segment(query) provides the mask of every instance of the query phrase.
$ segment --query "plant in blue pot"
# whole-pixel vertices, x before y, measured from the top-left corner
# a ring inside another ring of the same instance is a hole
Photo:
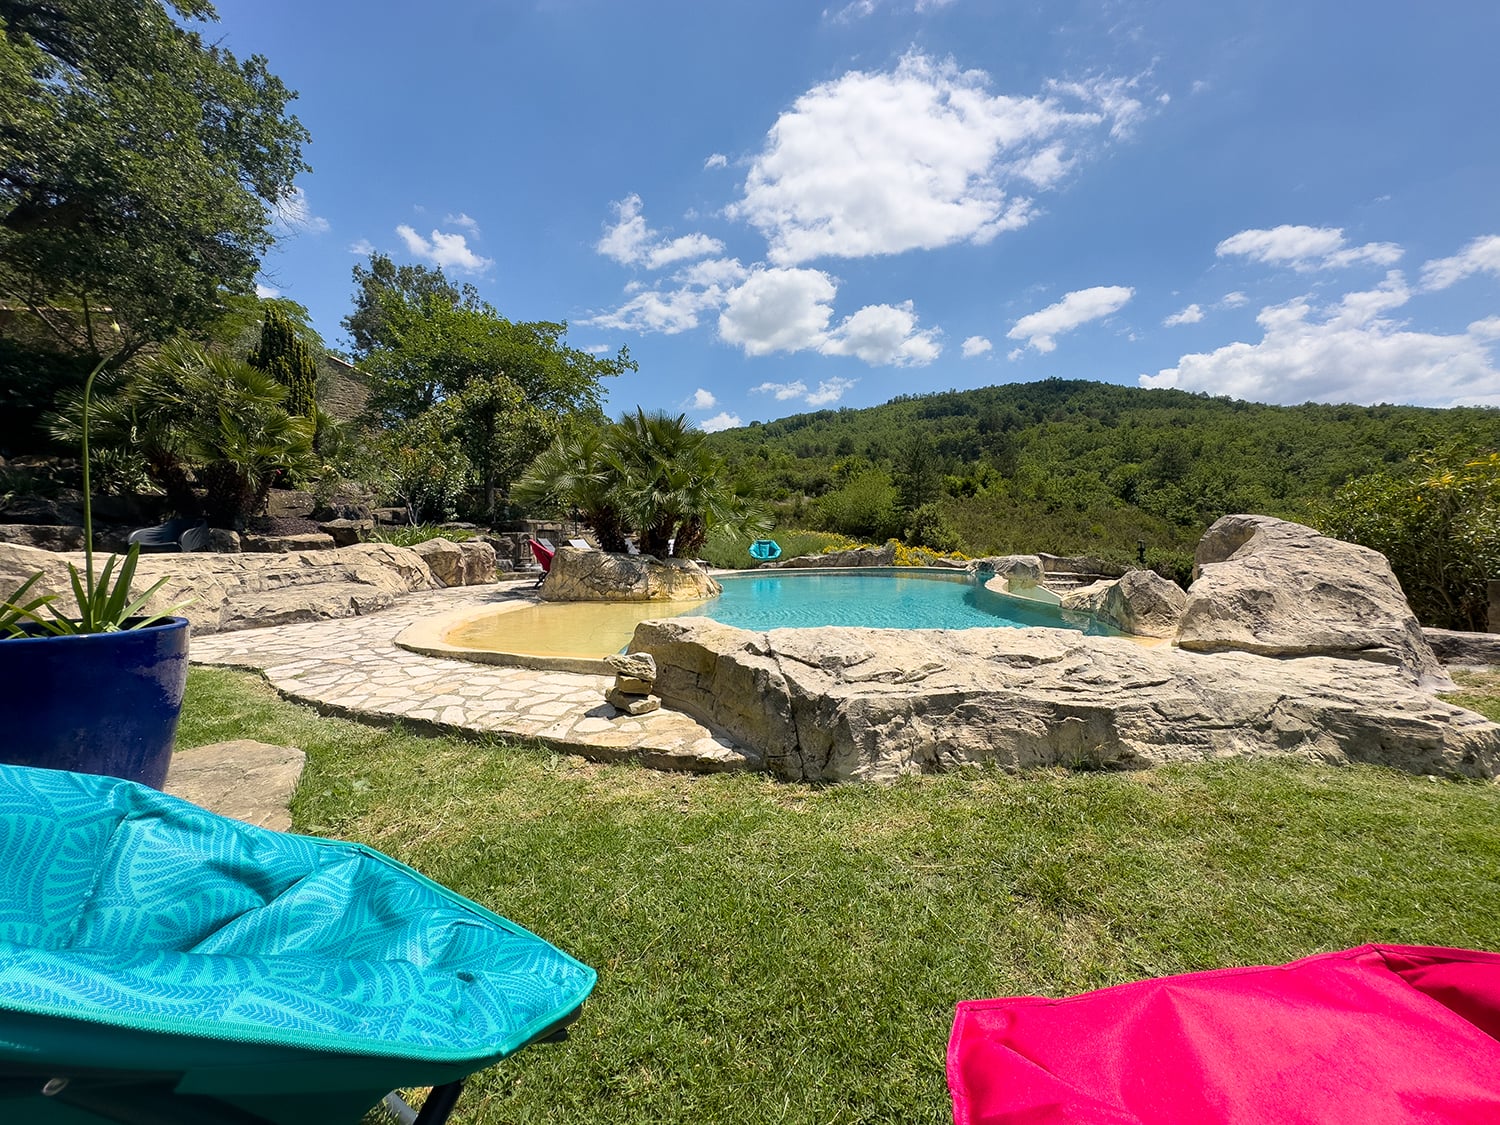
[[[83,503],[85,556],[84,571],[69,563],[75,615],[58,606],[59,594],[36,594],[42,573],[34,574],[0,605],[0,699],[5,699],[5,735],[0,740],[0,762],[122,777],[158,788],[165,782],[186,682],[189,626],[186,618],[164,613],[145,613],[145,606],[169,579],[163,577],[141,594],[130,597],[140,548],[133,544],[122,561],[113,555],[95,572],[89,463],[89,405],[94,381],[108,360],[97,364],[85,382],[82,405]]]

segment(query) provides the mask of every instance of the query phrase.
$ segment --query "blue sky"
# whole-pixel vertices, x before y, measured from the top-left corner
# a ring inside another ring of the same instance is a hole
[[[337,346],[352,297],[351,268],[373,247],[401,261],[440,264],[512,319],[568,320],[573,345],[612,352],[627,344],[641,369],[608,384],[611,407],[681,410],[709,429],[831,406],[869,406],[897,395],[1059,376],[1185,389],[1267,402],[1500,402],[1500,137],[1493,49],[1500,36],[1500,4],[1456,0],[1445,4],[1181,0],[857,0],[825,6],[768,0],[628,3],[611,0],[292,3],[287,0],[221,0],[214,36],[238,54],[261,53],[300,97],[294,109],[314,137],[261,283],[307,306],[324,337]]]

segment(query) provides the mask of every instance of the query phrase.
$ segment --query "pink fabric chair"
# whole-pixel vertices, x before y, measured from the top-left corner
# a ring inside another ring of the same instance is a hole
[[[959,1003],[947,1057],[955,1125],[1094,1123],[1098,1125],[1176,1125],[1211,1122],[1376,1125],[1500,1122],[1500,954],[1446,948],[1368,945],[1272,967],[1235,968],[1142,981],[1061,999],[1025,997]]]
[[[542,578],[537,581],[539,586],[548,574],[555,554],[555,550],[545,546],[535,538],[528,538],[527,542],[535,560],[540,566],[542,570]]]

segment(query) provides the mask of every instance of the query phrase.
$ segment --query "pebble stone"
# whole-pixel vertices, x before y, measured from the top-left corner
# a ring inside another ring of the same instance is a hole
[[[504,667],[418,655],[396,647],[393,639],[412,622],[435,614],[533,596],[530,592],[482,585],[413,593],[379,613],[337,620],[227,632],[191,639],[190,658],[193,663],[257,670],[285,697],[334,713],[388,721],[421,722],[431,727],[484,732],[534,741],[596,761],[635,760],[652,768],[706,772],[759,768],[759,756],[682,713],[665,707],[634,718],[619,714],[601,700],[614,677]]]

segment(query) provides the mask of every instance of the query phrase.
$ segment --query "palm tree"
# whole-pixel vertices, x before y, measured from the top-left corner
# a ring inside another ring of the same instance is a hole
[[[688,558],[699,552],[709,532],[716,527],[758,533],[770,524],[744,487],[734,480],[724,461],[705,446],[705,435],[681,415],[635,410],[609,425],[553,443],[533,464],[511,493],[522,502],[563,506],[578,511],[599,536],[602,549],[622,551],[628,528],[639,532],[641,553],[662,557]]]
[[[532,463],[520,479],[512,484],[510,495],[516,502],[531,506],[562,509],[577,513],[594,532],[603,551],[620,553],[627,549],[628,527],[621,515],[614,489],[614,478],[607,463],[605,441],[608,427],[592,427],[573,433],[559,435]]]
[[[164,488],[181,515],[203,514],[214,527],[237,527],[264,506],[269,490],[280,473],[309,474],[315,463],[312,451],[313,420],[286,412],[287,390],[270,374],[220,353],[176,341],[143,364],[120,394],[98,408],[100,438],[117,447],[131,446],[141,456],[151,477]],[[56,432],[65,433],[73,424],[71,417],[59,418]]]

